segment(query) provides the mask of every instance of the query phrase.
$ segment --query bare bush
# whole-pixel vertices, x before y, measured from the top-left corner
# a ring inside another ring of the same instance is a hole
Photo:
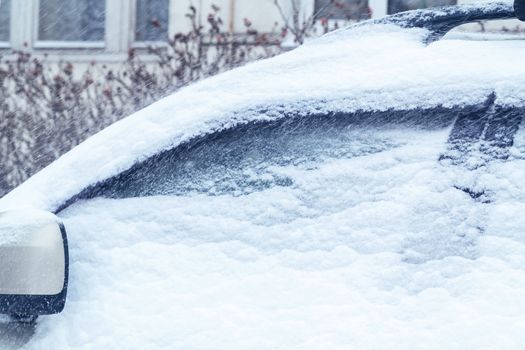
[[[283,22],[283,36],[290,35],[295,46],[303,44],[306,38],[319,36],[321,34],[325,34],[330,31],[338,29],[341,24],[347,25],[350,23],[370,18],[372,11],[365,0],[324,0],[317,2],[313,12],[305,13],[304,8],[305,0],[273,0],[274,4],[278,10]],[[281,5],[287,3],[291,7],[288,12]],[[335,18],[335,21],[328,20]]]
[[[82,74],[77,74],[75,65],[67,61],[59,63],[58,69],[44,57],[36,57],[26,52],[14,52],[8,56],[0,58],[0,163],[0,196],[91,135],[117,120],[143,107],[189,83],[244,64],[250,61],[275,55],[281,51],[281,35],[274,33],[260,34],[251,28],[250,20],[245,20],[246,32],[240,35],[224,31],[218,8],[214,6],[208,17],[208,30],[198,24],[196,8],[191,7],[187,16],[192,25],[190,31],[174,35],[166,45],[144,49],[130,49],[126,62],[118,69],[112,69],[94,62]]]
[[[19,51],[0,58],[0,164],[0,197],[61,155],[93,134],[119,119],[136,111],[187,84],[258,59],[270,57],[282,52],[282,42],[291,36],[296,45],[301,44],[306,37],[318,35],[337,28],[338,23],[330,23],[327,18],[333,10],[348,13],[363,13],[363,0],[329,0],[312,14],[303,18],[299,0],[291,0],[291,12],[283,11],[279,0],[274,0],[284,23],[282,28],[275,27],[270,33],[257,33],[248,19],[244,19],[245,33],[235,34],[224,30],[218,7],[214,6],[208,15],[206,28],[199,24],[197,10],[192,5],[186,15],[192,26],[188,32],[175,34],[165,45],[140,49],[130,49],[126,61],[116,69],[94,62],[81,72],[70,62],[51,63],[46,56],[35,56],[27,52]],[[349,1],[356,4],[358,10],[347,8]],[[161,25],[152,18],[151,26]],[[354,17],[346,15],[346,21],[353,21]]]

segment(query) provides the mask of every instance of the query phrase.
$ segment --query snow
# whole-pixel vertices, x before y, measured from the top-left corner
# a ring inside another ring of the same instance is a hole
[[[5,246],[15,246],[23,244],[49,244],[49,242],[43,242],[34,237],[36,230],[42,235],[43,227],[54,227],[56,231],[58,228],[57,220],[56,216],[46,211],[34,209],[35,208],[26,208],[22,209],[0,212],[0,245]]]
[[[445,40],[426,46],[420,42],[426,34],[425,29],[402,29],[393,25],[376,24],[347,30],[308,44],[281,56],[251,64],[192,85],[128,117],[90,138],[0,200],[0,208],[27,206],[53,211],[85,187],[123,171],[136,162],[169,147],[180,144],[196,136],[255,120],[281,118],[293,111],[304,114],[313,111],[340,111],[406,109],[421,107],[462,105],[482,102],[490,92],[496,91],[499,104],[522,104],[525,96],[525,69],[522,64],[525,51],[525,45],[518,41],[488,42],[471,42],[456,40]]]
[[[450,127],[425,130],[394,128],[387,130],[366,127],[357,131],[374,135],[366,142],[332,142],[333,152],[314,151],[320,155],[309,162],[272,163],[270,156],[266,169],[292,180],[289,186],[274,184],[260,190],[235,193],[219,192],[212,196],[201,193],[121,199],[95,199],[77,202],[59,214],[68,232],[71,262],[69,293],[64,312],[43,318],[21,340],[0,323],[0,346],[30,349],[442,349],[523,349],[525,345],[525,244],[522,213],[525,208],[525,130],[519,130],[510,161],[494,161],[472,172],[437,160],[445,149]],[[402,30],[392,25],[376,25],[337,33],[276,58],[252,64],[193,85],[133,115],[95,135],[0,200],[0,208],[30,205],[52,211],[85,187],[130,167],[134,162],[197,136],[255,120],[283,118],[293,112],[410,109],[418,107],[459,106],[483,102],[493,90],[500,105],[523,105],[525,93],[524,43],[518,41],[476,42],[445,40],[426,46],[419,41],[425,34],[423,29]],[[490,203],[479,202],[457,188],[465,184],[490,193]],[[301,139],[307,149],[317,142],[317,136]],[[339,132],[357,138],[350,129]]]
[[[511,162],[494,162],[477,174],[438,162],[450,129],[425,130],[375,130],[374,137],[399,141],[392,147],[379,152],[367,150],[365,144],[355,144],[367,154],[326,156],[311,166],[300,164],[273,165],[274,170],[292,178],[293,186],[276,186],[239,196],[226,193],[213,196],[198,194],[122,199],[96,199],[77,203],[60,214],[68,230],[71,258],[68,301],[64,313],[40,319],[26,349],[124,348],[129,349],[321,349],[417,349],[522,349],[525,345],[525,300],[525,242],[521,214],[525,208],[525,191],[521,185],[525,169],[518,143]],[[490,204],[479,203],[453,186],[469,176],[494,195]]]

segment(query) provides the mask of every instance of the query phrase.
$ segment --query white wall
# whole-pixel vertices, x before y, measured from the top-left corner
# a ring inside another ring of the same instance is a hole
[[[10,43],[0,43],[10,49],[23,50],[33,50],[37,55],[46,52],[50,53],[49,60],[57,60],[61,59],[88,63],[93,59],[111,64],[122,61],[125,57],[129,48],[140,45],[134,41],[135,0],[107,0],[106,27],[106,42],[91,43],[43,42],[37,42],[38,3],[45,0],[11,0],[11,38]],[[260,32],[268,32],[274,29],[280,30],[283,24],[281,16],[273,0],[170,0],[170,20],[169,29],[170,35],[190,30],[189,20],[184,16],[188,13],[190,4],[196,7],[200,15],[199,22],[206,26],[208,15],[211,11],[211,5],[216,3],[221,9],[219,14],[224,22],[224,29],[239,33],[245,33],[244,18],[249,19],[252,23],[252,27]],[[525,30],[524,23],[516,21],[491,21],[486,23],[486,29],[491,30],[497,30],[503,27],[510,29],[518,28]],[[372,10],[373,18],[377,18],[386,15],[387,9],[387,0],[369,0],[369,4]],[[303,18],[310,16],[314,10],[314,0],[300,0]],[[279,0],[286,15],[291,16],[290,0]],[[469,30],[479,30],[479,24],[472,24],[462,28]],[[479,0],[458,0],[460,4]]]
[[[277,8],[274,4],[274,0],[171,0],[171,17],[173,20],[170,26],[171,33],[183,31],[187,31],[189,28],[188,20],[185,16],[190,5],[195,6],[201,15],[201,23],[206,26],[207,22],[207,17],[211,10],[211,4],[217,5],[221,9],[219,15],[223,21],[226,29],[234,32],[243,33],[246,29],[244,22],[245,17],[252,22],[252,27],[260,32],[268,32],[272,30],[277,22],[279,29],[282,25],[281,17]],[[289,0],[279,0],[285,11],[290,11],[289,4]],[[308,8],[313,2],[313,0],[301,0],[302,8]]]
[[[383,17],[387,15],[388,1],[384,0],[369,0],[369,7],[371,8],[372,12],[372,18],[379,18]]]

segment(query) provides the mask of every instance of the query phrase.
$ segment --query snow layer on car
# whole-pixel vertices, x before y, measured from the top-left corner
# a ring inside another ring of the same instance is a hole
[[[311,112],[429,108],[437,106],[459,106],[483,102],[492,91],[496,92],[499,104],[521,104],[525,96],[525,69],[522,63],[525,52],[523,42],[492,42],[442,41],[426,46],[420,42],[426,33],[424,29],[402,29],[393,25],[361,26],[329,36],[277,57],[251,64],[192,85],[140,111],[100,132],[66,154],[0,200],[0,208],[31,206],[53,211],[84,188],[129,168],[135,163],[163,150],[180,144],[196,136],[255,120],[282,118],[291,113],[306,115]]]
[[[494,161],[476,172],[438,162],[450,129],[429,131],[398,130],[396,147],[349,158],[334,155],[317,161],[314,168],[293,164],[278,165],[275,170],[292,178],[294,186],[276,186],[241,196],[227,194],[147,197],[126,199],[96,199],[78,202],[60,214],[69,232],[71,262],[69,298],[64,313],[41,319],[26,349],[174,349],[479,349],[524,349],[525,324],[525,248],[523,212],[525,208],[523,134],[521,130],[510,162]],[[490,204],[481,203],[455,187],[458,183],[474,185],[492,193]],[[396,130],[375,132],[376,138],[396,136]]]
[[[18,245],[21,243],[27,243],[29,238],[34,235],[35,228],[42,228],[46,227],[51,223],[56,223],[57,219],[54,215],[46,211],[31,209],[24,209],[22,210],[13,210],[2,212],[0,210],[0,245],[7,246],[14,245]],[[41,242],[33,241],[33,244],[43,243]],[[27,220],[30,216],[31,220]]]

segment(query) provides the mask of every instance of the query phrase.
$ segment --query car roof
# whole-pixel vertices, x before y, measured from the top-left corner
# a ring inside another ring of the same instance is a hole
[[[123,172],[138,162],[200,136],[254,121],[273,120],[291,115],[305,115],[316,113],[424,109],[442,106],[451,108],[483,103],[489,94],[496,93],[495,103],[502,105],[523,105],[525,97],[525,68],[522,63],[525,55],[525,41],[488,41],[442,40],[428,44],[429,28],[412,28],[386,21],[372,21],[332,33],[279,56],[261,61],[194,83],[108,127],[68,152],[1,199],[0,209],[30,206],[50,211],[54,211],[85,188]]]

